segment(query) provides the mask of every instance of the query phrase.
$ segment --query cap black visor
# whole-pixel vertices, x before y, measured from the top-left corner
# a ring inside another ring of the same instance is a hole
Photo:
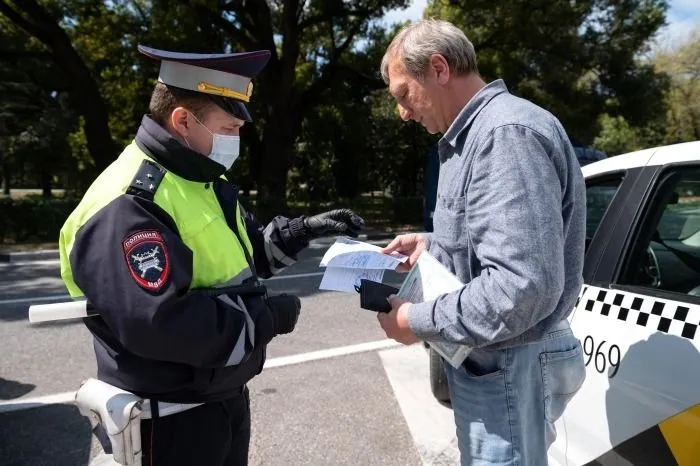
[[[217,105],[225,111],[235,117],[250,123],[252,118],[245,105],[243,102],[235,99],[212,95],[208,95],[216,105]]]

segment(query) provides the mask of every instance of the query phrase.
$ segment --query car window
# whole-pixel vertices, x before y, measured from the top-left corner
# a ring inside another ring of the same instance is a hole
[[[666,173],[658,184],[632,244],[634,251],[629,257],[629,263],[624,266],[619,284],[638,286],[668,292],[700,296],[700,170],[690,167],[674,169]]]
[[[691,238],[700,230],[700,180],[696,179],[690,179],[690,174],[679,181],[675,187],[672,197],[669,202],[665,207],[657,229],[660,237],[664,241],[679,241],[692,242]]]
[[[586,186],[587,209],[586,224],[586,250],[596,232],[604,215],[617,191],[622,181],[622,176],[609,177],[587,181]]]

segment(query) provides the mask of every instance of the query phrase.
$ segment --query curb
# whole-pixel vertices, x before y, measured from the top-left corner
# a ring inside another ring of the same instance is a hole
[[[0,253],[0,263],[8,263],[26,261],[53,260],[59,260],[59,249],[53,250],[45,250],[26,252],[16,252]]]
[[[57,260],[59,259],[59,249],[53,249],[51,250],[45,250],[26,252],[0,252],[0,263],[9,263],[26,261]],[[408,233],[409,232],[398,231],[396,232],[371,232],[359,235],[358,240],[362,241],[385,240],[389,240],[400,234]],[[419,231],[415,231],[415,233],[423,233]]]

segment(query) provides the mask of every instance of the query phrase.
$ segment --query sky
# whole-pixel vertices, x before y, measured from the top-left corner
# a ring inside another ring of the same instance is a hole
[[[700,30],[700,0],[671,0],[669,10],[667,14],[667,21],[669,24],[660,35],[659,40],[659,45],[664,46],[664,42],[687,39],[690,33],[695,28]]]
[[[686,39],[694,28],[700,28],[700,0],[669,0],[670,7],[667,13],[667,19],[668,25],[659,32],[657,40],[657,45],[663,48],[668,47],[680,40]],[[421,19],[423,11],[427,4],[427,0],[412,0],[411,4],[407,9],[401,10],[393,10],[387,13],[384,18],[384,23],[391,24],[400,21]]]

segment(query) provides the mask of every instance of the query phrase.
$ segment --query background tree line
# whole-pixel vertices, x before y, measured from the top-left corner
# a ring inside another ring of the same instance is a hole
[[[263,221],[273,214],[313,209],[329,202],[354,205],[378,219],[420,223],[424,165],[431,147],[437,141],[416,124],[401,122],[378,72],[381,57],[397,26],[385,28],[380,20],[388,10],[409,6],[410,0],[0,0],[0,176],[6,196],[13,188],[41,187],[46,200],[0,200],[0,238],[10,228],[18,241],[44,227],[48,238],[56,232],[45,228],[49,214],[58,225],[98,171],[106,167],[132,138],[147,107],[159,64],[137,53],[136,44],[181,51],[210,52],[271,49],[271,61],[256,81],[251,108],[255,121],[243,127],[241,160],[235,164],[232,177],[250,197]],[[487,81],[503,77],[511,92],[536,102],[559,116],[575,144],[594,147],[610,155],[655,145],[700,139],[700,32],[665,52],[650,54],[651,41],[666,21],[666,0],[431,0],[423,16],[446,18],[461,27],[476,46],[479,70]],[[56,188],[66,190],[67,198],[52,199]],[[371,192],[390,194],[373,200],[362,194]]]

